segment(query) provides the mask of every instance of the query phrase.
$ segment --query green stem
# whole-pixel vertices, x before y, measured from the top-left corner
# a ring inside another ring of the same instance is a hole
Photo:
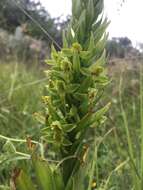
[[[133,185],[135,186],[136,190],[140,190],[139,187],[140,176],[138,175],[138,171],[136,167],[136,165],[134,159],[134,155],[132,141],[129,129],[127,117],[126,113],[123,106],[122,93],[122,80],[123,82],[122,74],[121,74],[119,86],[119,97],[121,112],[124,124],[124,126],[126,134],[128,146],[128,151],[127,151],[129,154],[131,166],[131,172],[133,180]]]
[[[27,143],[27,140],[25,139],[19,139],[11,138],[1,135],[0,134],[0,139],[2,139],[6,141],[9,141],[19,143]],[[44,159],[44,149],[43,144],[36,141],[31,140],[31,143],[38,145],[40,148],[41,157]]]
[[[141,130],[141,189],[143,189],[143,80],[142,69],[140,65],[140,116]]]

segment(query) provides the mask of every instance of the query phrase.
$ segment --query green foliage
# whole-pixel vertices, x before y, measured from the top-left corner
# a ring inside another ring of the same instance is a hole
[[[46,79],[43,75],[42,69],[37,69],[36,65],[33,65],[32,68],[26,68],[26,66],[22,64],[18,64],[15,60],[15,62],[9,62],[9,64],[1,61],[0,68],[0,87],[1,85],[0,94],[0,135],[16,138],[25,138],[26,136],[30,136],[34,138],[34,139],[38,139],[39,124],[33,118],[33,113],[40,109],[41,109],[41,105],[39,99],[43,93],[43,89]],[[8,139],[3,139],[2,140],[0,136],[0,189],[4,190],[8,189],[7,185],[8,185],[12,170],[16,165],[19,162],[17,161],[26,158],[17,152],[27,150],[21,141],[19,144],[12,141]],[[6,186],[1,186],[2,184],[6,184]]]
[[[58,190],[56,189],[62,190],[65,188],[63,182],[62,178],[60,178],[60,176],[57,170],[52,169],[49,164],[45,161],[39,160],[41,159],[33,158],[32,159],[32,168],[34,171],[34,180],[36,184],[36,186],[32,181],[32,179],[28,176],[27,172],[23,171],[18,171],[18,175],[17,173],[18,178],[15,178],[15,181],[14,181],[17,187],[17,189],[22,190],[34,190],[38,189],[36,187],[40,188],[42,190],[47,190],[49,189],[54,190]]]
[[[96,62],[94,68],[90,69],[94,65],[89,65],[83,62],[82,61],[82,53],[86,53],[88,52],[83,52],[81,46],[77,43],[73,44],[72,48],[67,49],[60,52],[53,50],[52,55],[53,59],[48,62],[53,65],[52,70],[48,71],[49,83],[47,87],[48,94],[43,99],[46,105],[47,115],[46,126],[43,130],[45,140],[50,143],[52,141],[53,146],[56,148],[61,149],[63,158],[66,156],[73,155],[76,151],[79,145],[79,143],[83,141],[87,132],[91,126],[98,126],[103,121],[102,117],[108,107],[100,108],[100,112],[98,109],[98,101],[97,101],[108,81],[103,71]]]
[[[139,67],[140,64],[136,64],[136,67],[133,67],[133,62],[130,61],[126,62],[122,62],[120,66],[116,70],[112,70],[113,80],[106,93],[106,97],[112,101],[112,106],[109,112],[108,117],[109,118],[106,123],[106,129],[103,129],[103,133],[108,129],[113,127],[113,132],[100,147],[100,157],[98,157],[99,171],[99,178],[103,181],[103,176],[109,176],[110,171],[112,174],[108,182],[107,189],[134,189],[142,189],[141,184],[142,179],[141,177],[141,159],[142,161],[141,153],[142,149],[141,146],[142,137],[141,135],[142,127],[140,119],[142,120],[142,113],[140,117],[142,104],[140,101],[142,90],[140,92],[140,88],[142,88],[142,80],[140,76],[140,70],[142,74],[142,70]],[[114,169],[121,165],[118,170]],[[120,64],[117,61],[116,65]]]
[[[94,175],[94,170],[96,163],[94,159],[96,159],[96,151],[97,142],[93,139],[91,140],[87,134],[94,133],[95,128],[99,127],[107,120],[105,115],[109,108],[110,104],[103,106],[100,103],[103,92],[109,81],[106,75],[104,66],[106,62],[105,46],[107,37],[105,31],[108,24],[107,20],[102,18],[103,5],[103,1],[99,0],[89,0],[87,1],[73,0],[73,14],[71,23],[63,38],[64,48],[57,52],[52,46],[51,59],[46,62],[52,66],[47,72],[48,82],[46,86],[45,94],[42,98],[44,103],[44,111],[36,114],[36,118],[41,122],[41,130],[40,139],[43,149],[48,144],[54,155],[50,157],[50,153],[46,153],[46,149],[39,153],[36,147],[31,146],[32,141],[28,142],[28,146],[29,150],[27,155],[27,150],[23,149],[25,153],[21,153],[21,155],[25,155],[30,159],[29,164],[33,172],[32,173],[33,179],[29,176],[29,172],[25,167],[19,172],[13,175],[15,176],[13,180],[16,187],[20,190],[32,189],[53,190],[88,190],[92,189],[92,182]],[[12,151],[17,152],[12,143],[8,141],[5,145],[7,152]],[[47,156],[53,159],[53,163],[50,164],[49,160],[46,161]],[[8,97],[11,98],[11,93],[13,89],[13,83]]]
[[[108,23],[106,19],[104,19],[102,14],[103,8],[103,0],[87,0],[89,1],[82,0],[84,1],[78,0],[73,0],[72,3],[73,4],[72,9],[72,15],[71,22],[67,30],[64,35],[64,47],[66,47],[71,46],[74,42],[78,42],[82,46],[83,50],[89,50],[95,56],[99,55],[95,51],[95,49],[99,49],[96,51],[102,52],[104,49],[106,42],[107,34],[106,36],[105,31],[109,23]],[[100,40],[100,45],[99,43]],[[92,61],[92,56],[91,59]]]
[[[15,138],[19,137],[20,138],[24,138],[28,136],[34,137],[34,139],[38,139],[39,124],[33,118],[33,113],[37,111],[37,110],[41,108],[41,104],[38,102],[43,92],[43,88],[46,80],[47,80],[43,75],[43,71],[37,71],[37,67],[33,65],[33,68],[26,68],[26,65],[19,64],[15,61],[8,64],[4,63],[4,62],[0,64],[0,79],[1,83],[0,98],[0,134],[6,136]],[[11,161],[15,162],[16,156],[18,160],[20,156],[16,154],[12,154],[11,149],[15,143],[8,141],[4,147],[4,149],[2,148],[5,143],[5,140],[0,140],[0,184],[6,183],[10,175],[11,169],[16,165],[11,163]],[[21,149],[24,146],[22,145]]]
[[[139,70],[138,63],[135,68],[133,61],[124,61],[121,63],[117,61],[116,66],[109,66],[109,74],[112,75],[112,81],[108,86],[104,94],[105,98],[105,102],[111,101],[112,105],[107,115],[108,119],[103,127],[97,128],[89,134],[87,135],[91,139],[94,134],[95,141],[100,142],[100,146],[91,148],[91,141],[89,142],[91,151],[89,155],[90,159],[86,158],[88,163],[91,163],[95,162],[96,167],[96,171],[91,181],[94,179],[93,185],[96,185],[96,189],[103,190],[106,183],[106,190],[125,190],[133,188],[133,179],[131,176],[131,171],[132,171],[129,159],[128,148],[126,134],[122,116],[122,112],[120,108],[119,93],[120,71],[124,70],[122,77],[122,84],[120,89],[122,97],[122,102],[128,122],[128,126],[133,146],[135,160],[137,160],[137,168],[140,172],[140,166],[139,164],[141,159],[140,152],[140,142],[141,138],[140,127],[140,119],[139,82]],[[7,135],[13,137],[20,136],[24,138],[26,134],[35,134],[34,140],[39,134],[36,129],[42,124],[37,124],[37,122],[32,123],[32,113],[40,109],[41,105],[34,103],[38,101],[43,92],[41,92],[43,84],[35,85],[35,81],[39,81],[40,77],[36,70],[25,70],[24,66],[20,65],[19,64],[17,82],[15,87],[22,87],[26,82],[27,86],[22,88],[17,89],[13,95],[13,100],[11,103],[7,101],[3,102],[3,98],[1,93],[1,108],[6,108],[11,112],[8,115],[6,111],[2,109],[0,113],[5,117],[0,119],[0,130],[3,135]],[[0,184],[7,184],[5,185],[0,185],[0,189],[3,190],[10,189],[7,185],[9,182],[9,178],[11,175],[11,167],[14,168],[23,161],[20,160],[26,158],[17,154],[13,155],[11,152],[7,153],[3,151],[1,146],[0,165]],[[12,64],[0,64],[1,78],[1,90],[4,94],[5,97],[7,97],[6,89],[9,89],[11,82],[11,74],[15,72]],[[14,120],[13,116],[19,117],[20,113],[23,113],[23,105],[28,105],[26,111],[31,118],[21,115],[20,120],[25,123],[23,126],[24,132],[22,132],[22,126]],[[23,144],[27,145],[26,141],[23,143],[13,142],[11,138],[6,140],[1,140],[2,145],[9,140],[16,147],[16,151],[23,151],[27,152],[27,149],[23,148]],[[51,150],[50,146],[45,147],[45,157],[47,154],[53,159],[53,153]],[[87,170],[88,176],[87,174],[84,180],[85,185],[89,179],[89,174],[92,178],[91,169]],[[84,177],[85,171],[86,163],[81,166]],[[54,160],[49,160],[50,168],[52,162],[52,170],[56,168],[53,166]],[[59,177],[60,172],[56,170],[56,179],[60,181]],[[57,165],[61,165],[64,161],[56,160]],[[4,118],[8,120],[7,125],[3,125]],[[33,179],[33,173],[28,172],[28,176]],[[6,158],[11,160],[8,165],[6,161],[2,163]],[[28,161],[27,171],[32,167]],[[45,118],[41,117],[41,121],[45,122]],[[95,154],[94,159],[92,159],[93,153]],[[75,177],[79,180],[79,185],[81,185],[79,178]],[[97,154],[97,158],[96,155],[96,149],[98,149]],[[14,159],[19,159],[15,163]],[[37,184],[34,179],[33,183]],[[141,60],[137,61],[141,64]],[[29,84],[33,82],[33,86]],[[32,105],[29,108],[28,104]],[[68,159],[74,159],[73,157]],[[22,168],[21,165],[18,166]]]
[[[33,64],[33,69],[31,68],[27,69],[26,66],[22,65],[23,64],[18,65],[18,64],[19,63],[15,62],[14,63],[4,64],[4,63],[0,65],[0,78],[1,82],[0,99],[0,128],[1,134],[9,136],[17,137],[23,137],[27,134],[32,135],[34,131],[36,128],[34,127],[36,123],[33,119],[33,113],[37,111],[41,106],[40,103],[34,103],[38,101],[42,94],[42,86],[44,86],[46,79],[43,75],[42,77],[42,70],[41,72],[37,71],[37,69]]]

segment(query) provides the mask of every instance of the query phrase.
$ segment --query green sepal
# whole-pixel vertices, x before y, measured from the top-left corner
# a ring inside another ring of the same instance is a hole
[[[35,173],[37,181],[37,182],[39,185],[41,189],[42,190],[56,190],[53,174],[49,165],[46,161],[41,160],[37,158],[34,158],[33,156],[32,160],[33,166]],[[29,190],[31,190],[30,188]]]
[[[57,190],[64,190],[65,188],[64,181],[63,180],[62,173],[58,170],[54,170],[53,173],[54,181],[56,189]]]
[[[63,131],[67,133],[69,133],[76,128],[76,125],[74,124],[64,124],[63,127]]]
[[[17,190],[36,190],[36,188],[33,183],[28,174],[26,173],[22,170],[21,170],[18,176],[15,181],[16,187]]]
[[[79,73],[80,69],[80,60],[79,53],[76,51],[74,51],[73,56],[73,70],[75,73]]]

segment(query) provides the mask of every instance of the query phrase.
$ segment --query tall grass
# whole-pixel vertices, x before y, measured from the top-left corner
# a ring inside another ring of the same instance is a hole
[[[32,64],[31,67],[27,67],[27,66],[17,61],[13,61],[8,63],[1,62],[0,67],[0,132],[1,136],[0,141],[0,184],[8,183],[8,178],[10,178],[10,172],[14,165],[8,164],[2,164],[5,158],[2,153],[4,153],[2,147],[4,142],[2,137],[7,136],[7,137],[16,138],[35,137],[33,138],[38,139],[39,129],[39,125],[32,115],[38,110],[42,108],[39,100],[43,93],[43,88],[47,79],[43,73],[43,69]],[[5,187],[0,186],[0,189],[6,189],[6,185]],[[11,154],[11,158],[13,157]]]
[[[140,68],[137,60],[136,63],[136,67],[129,65],[130,69],[123,69],[124,65],[124,60],[119,69],[124,71],[122,72],[115,70],[116,74],[113,74],[113,79],[105,96],[107,100],[109,92],[111,96],[112,106],[110,112],[108,116],[109,120],[104,129],[110,128],[114,126],[114,130],[112,134],[106,140],[106,145],[102,144],[101,150],[103,151],[104,146],[106,146],[107,152],[104,158],[102,155],[100,161],[104,169],[104,165],[108,172],[105,172],[101,170],[100,177],[101,181],[106,181],[105,184],[107,183],[106,189],[130,189],[141,190],[142,188],[141,166],[142,160],[142,127],[142,90],[143,86],[142,79],[143,81],[142,74],[142,65]],[[103,172],[105,176],[108,176],[107,179],[103,177]],[[103,159],[107,159],[107,163]],[[128,64],[132,64],[130,61]],[[109,161],[108,156],[110,159]],[[105,130],[102,131],[105,132]]]
[[[128,120],[126,114],[126,113],[123,106],[122,96],[121,91],[122,93],[122,84],[123,80],[122,75],[121,73],[119,88],[119,95],[121,111],[123,120],[123,125],[125,129],[125,131],[128,147],[127,151],[127,155],[128,155],[130,159],[130,160],[129,164],[130,163],[132,180],[133,180],[133,189],[140,190],[141,186],[140,185],[140,176],[138,170],[138,166],[136,165],[137,161],[138,158],[134,156],[134,150],[133,143],[130,133],[130,129],[128,124]],[[140,79],[140,83],[142,84],[142,79]],[[142,110],[142,106],[141,105],[141,109],[140,111]]]
[[[141,189],[143,189],[143,76],[142,69],[143,71],[142,66],[141,64],[140,67],[140,126],[141,124],[140,131],[140,137],[141,141],[140,152],[140,169],[141,167],[140,172],[140,177],[141,183],[140,181],[141,185]]]
[[[0,128],[1,134],[11,136],[11,135],[15,137],[17,136],[22,137],[22,136],[27,134],[34,135],[34,130],[36,130],[36,127],[33,126],[37,124],[33,122],[33,113],[37,111],[37,110],[41,108],[41,106],[39,102],[39,99],[42,93],[44,84],[47,79],[45,77],[42,72],[35,68],[31,68],[27,69],[25,65],[21,64],[16,63],[18,62],[15,62],[7,64],[5,63],[0,64],[0,81],[1,85],[0,94]]]

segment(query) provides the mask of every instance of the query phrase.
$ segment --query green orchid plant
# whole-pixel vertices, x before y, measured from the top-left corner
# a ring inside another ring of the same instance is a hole
[[[106,120],[105,114],[109,108],[110,104],[108,104],[103,107],[99,103],[105,88],[109,81],[104,68],[105,64],[107,61],[106,57],[105,46],[107,39],[106,29],[109,24],[103,15],[103,0],[72,0],[72,16],[71,21],[67,30],[63,32],[63,48],[58,52],[52,45],[51,59],[46,61],[50,68],[49,70],[45,72],[49,80],[46,86],[46,94],[42,98],[44,105],[44,112],[42,115],[37,113],[35,116],[42,125],[41,132],[42,146],[40,143],[35,146],[32,145],[37,144],[30,140],[28,144],[31,150],[26,169],[15,170],[12,180],[15,188],[19,190],[92,190],[96,184],[93,180],[94,176],[95,162],[95,139],[90,139],[88,134],[93,133],[96,128],[103,124]],[[36,146],[40,147],[41,154],[37,153]],[[53,152],[52,156],[48,155],[49,149]],[[52,159],[50,161],[47,157]]]

